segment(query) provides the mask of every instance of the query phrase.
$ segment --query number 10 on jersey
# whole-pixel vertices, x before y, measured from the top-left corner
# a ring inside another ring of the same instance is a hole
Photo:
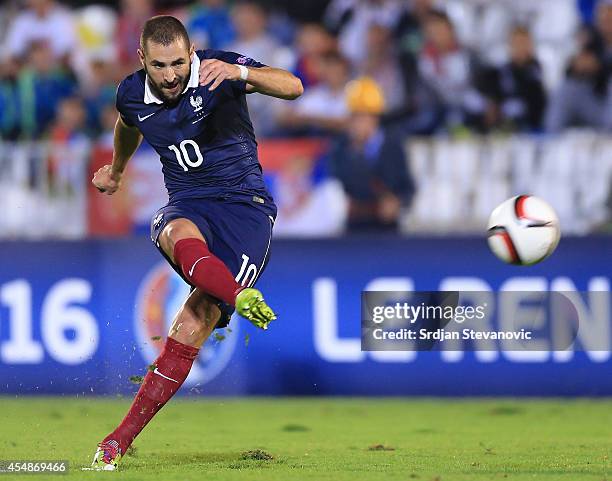
[[[204,160],[203,156],[198,145],[194,140],[186,139],[181,142],[178,148],[175,144],[168,147],[171,151],[175,153],[178,162],[185,172],[189,171],[189,167],[194,168],[200,167]],[[190,145],[195,154],[196,160],[191,160],[188,148]]]

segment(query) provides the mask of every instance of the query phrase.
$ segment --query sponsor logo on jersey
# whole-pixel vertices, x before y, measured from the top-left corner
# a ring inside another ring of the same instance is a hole
[[[138,114],[138,118],[140,122],[142,122],[152,116],[156,114],[158,112],[154,112],[145,116],[140,116],[142,115]]]

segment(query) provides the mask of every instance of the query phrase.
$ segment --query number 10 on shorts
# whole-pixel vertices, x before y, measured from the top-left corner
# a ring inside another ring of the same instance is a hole
[[[249,264],[250,257],[242,253],[242,263],[238,274],[235,279],[242,286],[249,286],[253,285],[257,277],[257,267],[254,263]]]

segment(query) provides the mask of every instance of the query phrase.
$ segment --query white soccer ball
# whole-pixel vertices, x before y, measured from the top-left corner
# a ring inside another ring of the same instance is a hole
[[[553,253],[560,241],[560,230],[558,217],[552,207],[540,198],[529,195],[519,195],[503,202],[492,212],[488,224],[488,245],[498,258],[507,263],[521,265],[531,265],[541,261]]]

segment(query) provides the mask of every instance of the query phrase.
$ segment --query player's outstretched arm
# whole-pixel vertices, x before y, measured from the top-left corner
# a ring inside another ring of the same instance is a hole
[[[283,99],[292,100],[300,96],[304,90],[300,79],[286,70],[270,67],[247,67],[227,63],[217,59],[208,59],[202,61],[200,65],[200,85],[209,85],[209,90],[214,90],[224,80],[236,81],[246,80],[248,92],[256,92]]]
[[[259,68],[251,67],[245,67],[248,69],[247,86],[247,91],[252,92],[256,92],[275,97],[290,100],[296,99],[303,94],[304,90],[301,80],[290,72],[282,69],[270,67],[263,67]]]
[[[122,121],[121,116],[118,116],[114,132],[114,151],[112,164],[105,165],[95,173],[92,182],[97,189],[109,195],[111,195],[119,189],[123,173],[129,160],[135,152],[142,140],[142,135],[138,129],[127,125]]]

